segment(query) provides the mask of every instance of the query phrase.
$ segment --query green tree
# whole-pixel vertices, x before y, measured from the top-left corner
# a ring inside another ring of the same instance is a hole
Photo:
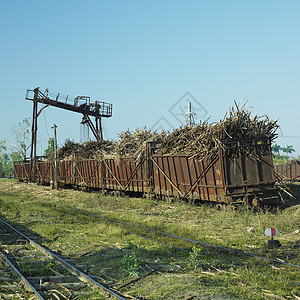
[[[273,144],[275,145],[272,145],[272,155],[274,164],[278,164],[283,163],[285,162],[286,158],[280,154],[280,152],[282,149],[283,148],[279,145],[277,144]]]
[[[7,167],[9,160],[9,156],[5,153],[1,153],[0,156],[0,176],[1,178],[5,177],[7,169]]]
[[[12,163],[11,163],[9,155],[7,153],[3,152],[7,150],[7,149],[5,145],[5,141],[1,140],[0,141],[0,177],[7,177],[13,172]]]
[[[280,150],[282,150],[281,146],[277,144],[273,144],[275,145],[272,145],[272,152],[277,153],[275,154],[279,154]]]
[[[47,147],[45,151],[44,150],[44,155],[48,157],[50,155],[54,152],[54,138],[48,138],[47,143]]]
[[[289,154],[291,154],[296,151],[294,150],[292,145],[287,145],[287,147],[283,147],[282,150],[285,154],[286,152],[286,160],[288,160],[289,156]]]
[[[6,150],[5,141],[1,140],[0,140],[0,177],[4,177],[5,169],[4,157],[4,153],[1,152]]]
[[[6,142],[4,140],[0,140],[0,154],[3,150],[7,150],[6,146],[5,145]]]
[[[18,152],[14,151],[10,153],[10,158],[12,162],[19,161],[21,161],[23,158],[22,157]]]

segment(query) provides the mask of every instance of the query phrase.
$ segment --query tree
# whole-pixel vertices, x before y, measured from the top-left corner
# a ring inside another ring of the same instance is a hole
[[[6,153],[2,153],[2,151],[6,151],[5,141],[1,140],[0,141],[0,177],[5,177],[6,170],[7,158]]]
[[[47,143],[47,147],[45,151],[44,150],[44,155],[48,157],[50,155],[54,152],[54,138],[48,138]]]
[[[287,153],[289,154],[291,154],[296,151],[294,150],[292,145],[288,146],[287,147]]]
[[[284,146],[282,149],[283,152],[286,153],[286,160],[288,160],[288,155],[293,153],[294,152],[296,151],[294,150],[292,145],[287,145],[286,149]]]
[[[273,144],[275,145],[272,145],[272,152],[277,153],[275,154],[279,154],[279,151],[282,150],[281,146],[277,144]]]
[[[7,150],[5,144],[6,142],[4,140],[0,140],[0,154],[3,150]]]
[[[22,157],[18,152],[14,151],[10,153],[10,156],[11,160],[13,163],[17,161],[21,161],[22,159]]]
[[[17,126],[12,127],[11,131],[12,133],[11,144],[16,151],[21,157],[24,161],[26,159],[27,151],[31,145],[30,142],[30,126],[31,126],[30,122],[30,118],[25,118],[23,121],[19,122]]]
[[[0,141],[0,177],[7,177],[11,174],[13,173],[13,165],[8,154],[6,152],[2,152],[7,150],[7,149],[5,145],[5,141],[1,140]]]
[[[273,163],[276,164],[284,163],[286,161],[286,157],[283,155],[281,155],[280,151],[283,151],[283,149],[280,145],[276,144],[275,144],[273,145],[272,146],[272,151]]]
[[[19,161],[23,160],[22,159],[21,155],[17,152],[11,152],[9,156],[11,157],[7,157],[8,161],[8,162],[5,169],[5,177],[8,177],[14,173],[14,162]]]
[[[280,150],[282,150],[282,147],[280,145],[276,144],[275,144],[271,146],[272,150],[273,161],[277,162],[281,159],[282,159],[281,155],[280,154]]]
[[[9,170],[11,166],[9,165],[10,161],[9,156],[7,153],[4,153],[0,154],[0,177],[2,178],[8,176],[8,173],[12,173],[8,171],[11,171]]]

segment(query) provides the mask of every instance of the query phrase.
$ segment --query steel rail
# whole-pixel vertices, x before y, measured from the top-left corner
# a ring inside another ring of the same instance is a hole
[[[97,289],[101,289],[105,291],[119,299],[125,300],[127,299],[117,292],[108,288],[101,284],[97,282],[93,279],[79,270],[75,267],[69,264],[69,263],[62,259],[58,256],[32,240],[16,229],[6,222],[4,220],[0,219],[1,222],[7,226],[12,230],[25,239],[33,246],[38,249],[46,255],[46,256],[56,260],[60,263],[66,268],[81,281],[86,283],[91,286]]]
[[[35,294],[37,298],[42,300],[44,299],[39,293],[24,276],[14,265],[4,253],[0,251],[0,254],[4,260],[8,263],[15,273],[20,277],[22,281],[29,290]]]

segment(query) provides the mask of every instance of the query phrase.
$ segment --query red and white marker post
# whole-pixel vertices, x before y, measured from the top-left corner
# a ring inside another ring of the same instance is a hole
[[[279,241],[278,240],[274,240],[273,237],[278,235],[279,232],[278,229],[274,228],[267,228],[265,231],[265,235],[271,237],[271,240],[268,241],[268,247],[271,248],[279,248],[281,245]]]

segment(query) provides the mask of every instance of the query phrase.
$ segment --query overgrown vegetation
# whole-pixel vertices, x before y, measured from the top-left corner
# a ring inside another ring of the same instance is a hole
[[[299,237],[300,211],[300,185],[296,184],[291,185],[292,191],[297,198],[284,208],[258,209],[245,207],[235,208],[227,206],[217,208],[209,205],[194,206],[179,200],[172,202],[165,202],[147,198],[141,199],[125,197],[103,196],[100,192],[88,193],[70,190],[52,190],[47,187],[18,183],[2,179],[0,183],[0,208],[1,217],[18,226],[24,232],[37,237],[41,243],[53,250],[75,260],[76,264],[81,265],[83,271],[99,276],[102,281],[133,297],[141,297],[148,299],[289,299],[300,296],[299,284],[300,280],[300,273],[298,268],[228,252],[161,235],[156,231],[162,231],[217,245],[241,250],[261,256],[277,259],[296,265],[300,265]],[[264,230],[269,227],[276,227],[279,231],[278,238],[282,244],[281,248],[272,250],[267,248],[268,237],[264,236]],[[140,224],[139,228],[130,223]]]

